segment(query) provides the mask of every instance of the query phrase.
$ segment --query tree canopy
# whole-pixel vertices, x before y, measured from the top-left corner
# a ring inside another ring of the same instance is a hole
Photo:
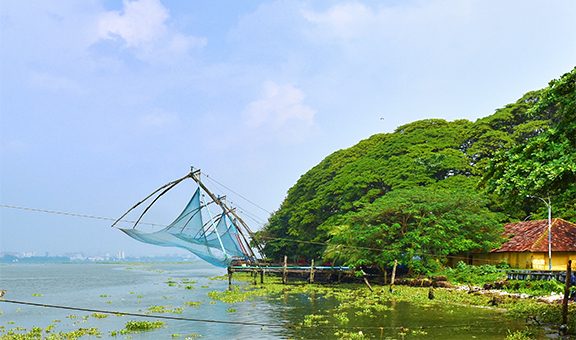
[[[408,188],[395,190],[379,198],[358,212],[350,213],[343,219],[346,224],[326,228],[330,237],[329,244],[324,253],[325,259],[357,266],[375,264],[383,269],[396,259],[405,264],[412,270],[419,272],[435,268],[442,264],[449,254],[457,254],[478,249],[490,249],[499,246],[501,231],[500,223],[502,216],[489,210],[487,206],[488,200],[475,190],[473,181],[462,177],[455,177],[445,181],[456,183]],[[459,191],[453,191],[452,185],[461,186]]]
[[[576,67],[571,72],[567,73],[558,80],[551,81],[548,88],[543,91],[538,101],[528,113],[530,117],[548,117],[550,122],[548,128],[539,130],[537,134],[528,139],[523,143],[519,143],[497,153],[491,162],[484,176],[484,181],[489,189],[494,191],[502,197],[506,196],[518,201],[522,201],[531,196],[550,198],[555,205],[569,218],[576,217],[576,207],[564,204],[567,198],[576,197]]]
[[[494,114],[476,121],[431,119],[418,121],[398,127],[393,133],[376,134],[349,148],[334,152],[304,174],[288,192],[286,199],[257,236],[265,242],[264,253],[271,259],[281,259],[284,255],[338,261],[353,265],[372,264],[384,266],[395,258],[416,269],[418,265],[428,268],[444,261],[448,254],[491,248],[499,244],[502,222],[538,215],[542,206],[533,201],[509,200],[503,195],[512,192],[524,193],[534,183],[510,187],[508,182],[518,183],[533,177],[540,187],[554,187],[558,196],[558,206],[564,206],[563,214],[557,217],[573,218],[568,208],[576,197],[576,192],[573,188],[575,169],[574,71],[543,90],[529,92],[516,102],[497,110]],[[555,171],[538,169],[537,165],[547,159]],[[522,172],[526,162],[533,162],[534,173]],[[511,173],[506,168],[513,161],[517,162]],[[477,186],[481,180],[487,185],[486,190]],[[545,174],[546,179],[539,178],[537,174]],[[506,184],[498,181],[506,177]]]

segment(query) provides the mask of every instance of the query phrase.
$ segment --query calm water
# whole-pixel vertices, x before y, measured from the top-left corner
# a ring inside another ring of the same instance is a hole
[[[184,264],[44,264],[40,265],[22,264],[0,265],[0,289],[7,289],[6,299],[124,312],[147,313],[149,306],[164,306],[168,308],[183,308],[182,314],[162,314],[172,316],[202,319],[221,320],[282,325],[302,323],[305,315],[322,313],[335,307],[338,302],[321,296],[295,295],[286,295],[282,297],[263,297],[252,301],[230,304],[211,300],[207,294],[212,291],[226,291],[227,281],[210,279],[216,276],[225,274],[225,270],[207,266],[200,263]],[[359,331],[351,327],[360,327],[364,333],[374,338],[391,339],[413,338],[418,339],[504,339],[508,329],[523,329],[523,324],[505,319],[498,311],[475,308],[447,306],[422,307],[404,303],[391,304],[391,310],[374,317],[350,315],[346,331]],[[334,338],[334,329],[325,326],[313,328],[247,326],[189,321],[165,320],[166,328],[130,335],[135,339],[168,339],[177,334],[184,336],[194,334],[206,339],[267,339],[290,338],[323,339]],[[110,331],[121,330],[128,320],[153,320],[124,316],[112,316],[102,319],[87,317],[92,313],[0,303],[0,326],[4,326],[6,330],[21,327],[30,329],[34,326],[46,327],[54,323],[56,331],[71,331],[79,328],[96,327],[102,332],[104,338],[110,337]],[[412,329],[423,329],[425,333],[416,334],[401,331],[400,326]],[[170,281],[181,282],[192,279],[190,284],[169,284]],[[198,302],[199,306],[188,306],[185,302]]]

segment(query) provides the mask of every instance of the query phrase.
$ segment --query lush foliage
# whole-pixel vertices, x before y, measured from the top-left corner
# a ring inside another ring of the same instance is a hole
[[[527,294],[533,296],[544,296],[548,295],[553,292],[561,295],[564,291],[565,286],[562,282],[555,280],[534,281],[528,280],[514,280],[510,281],[509,280],[505,290],[509,292],[522,293]]]
[[[486,206],[488,201],[474,190],[465,187],[469,181],[464,178],[456,177],[445,181],[460,183],[460,190],[456,191],[436,185],[395,190],[379,198],[360,211],[346,215],[347,224],[330,228],[329,234],[331,238],[324,255],[327,260],[343,261],[347,265],[357,266],[376,264],[382,269],[390,265],[395,260],[407,265],[413,272],[427,272],[436,269],[445,262],[447,256],[478,249],[489,250],[499,245],[501,232],[498,215],[490,211]]]
[[[554,187],[555,217],[576,219],[576,164],[576,120],[574,116],[574,70],[545,89],[527,93],[521,99],[498,110],[492,115],[474,122],[464,120],[448,121],[437,119],[418,121],[400,127],[393,133],[374,135],[350,148],[335,152],[304,174],[290,190],[280,209],[271,216],[268,225],[256,236],[265,243],[264,252],[269,258],[280,261],[285,254],[297,261],[300,257],[338,261],[354,265],[373,264],[383,267],[396,259],[415,270],[432,271],[449,253],[488,249],[498,244],[502,222],[539,217],[545,213],[540,201],[508,198],[521,196],[538,181],[538,188]],[[488,190],[479,189],[478,184],[483,177]],[[528,173],[522,172],[525,166],[531,165],[535,168]],[[552,161],[538,170],[536,165],[547,160]],[[519,159],[511,169],[508,173],[507,164]],[[539,188],[529,194],[543,195]],[[532,154],[521,153],[526,148],[533,150]],[[522,180],[529,184],[517,186]],[[530,160],[527,164],[522,157]]]
[[[532,117],[547,118],[550,122],[550,128],[540,130],[538,134],[528,139],[523,143],[515,144],[509,149],[497,153],[485,175],[484,179],[490,189],[503,197],[510,197],[518,201],[524,201],[529,196],[537,196],[551,199],[557,213],[561,214],[568,218],[576,218],[576,207],[573,203],[576,196],[576,67],[558,80],[551,81],[549,87],[544,90],[539,100],[529,113]]]
[[[487,283],[492,283],[506,279],[506,273],[504,267],[492,265],[483,265],[479,266],[467,265],[463,262],[459,262],[454,268],[447,268],[436,274],[441,275],[445,275],[449,281],[455,284],[470,284],[478,286],[482,286]]]

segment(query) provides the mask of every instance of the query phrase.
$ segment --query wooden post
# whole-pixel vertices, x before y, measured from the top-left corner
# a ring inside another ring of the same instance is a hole
[[[260,283],[263,284],[264,282],[264,270],[265,269],[261,268],[260,273]]]
[[[282,283],[285,284],[287,283],[287,257],[285,254],[284,259],[283,270]]]
[[[311,260],[310,274],[309,279],[309,283],[314,283],[314,259]]]
[[[228,278],[229,287],[231,287],[232,283],[232,278],[233,272],[230,266],[227,268]]]
[[[384,267],[384,285],[388,284],[387,283],[387,275],[388,277],[387,272],[387,271]]]
[[[257,283],[258,271],[259,270],[255,269],[252,271],[253,279],[253,284],[256,285]]]
[[[390,288],[389,288],[391,293],[392,292],[392,288],[394,285],[396,273],[397,264],[397,260],[395,260],[394,263],[391,279]]]
[[[564,329],[567,333],[568,319],[568,303],[570,291],[571,279],[571,265],[572,261],[570,259],[567,264],[566,278],[565,283],[565,288],[563,301],[562,312],[562,324],[561,329]]]
[[[428,293],[428,298],[431,300],[435,298],[434,291],[434,290],[433,286],[430,286]]]

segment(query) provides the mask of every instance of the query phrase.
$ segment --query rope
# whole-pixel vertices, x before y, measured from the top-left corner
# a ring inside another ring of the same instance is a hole
[[[205,177],[224,188],[230,192],[231,192],[237,195],[249,203],[261,210],[269,214],[273,213],[254,202],[237,192],[228,187],[214,179],[214,178],[205,173],[203,173]]]

